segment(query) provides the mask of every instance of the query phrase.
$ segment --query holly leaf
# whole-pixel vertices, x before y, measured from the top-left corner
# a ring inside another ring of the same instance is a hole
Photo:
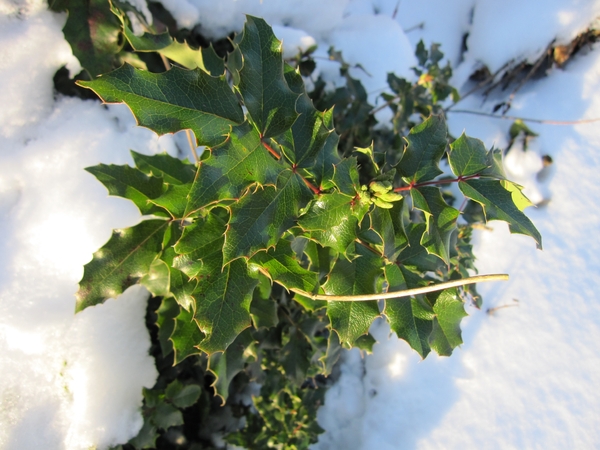
[[[254,292],[253,299],[250,308],[250,312],[253,324],[256,329],[263,328],[269,328],[276,327],[278,323],[277,302],[270,297],[272,287],[270,279],[259,272],[256,275],[258,279],[258,285]]]
[[[156,322],[159,329],[158,334],[158,338],[163,356],[169,355],[173,350],[173,346],[170,340],[175,326],[175,318],[180,314],[180,309],[174,298],[163,298],[163,299],[158,309],[156,310],[157,318]]]
[[[354,157],[344,159],[334,166],[334,172],[333,181],[336,186],[342,193],[353,196],[355,195],[360,185],[357,164],[357,159]]]
[[[166,387],[165,394],[166,398],[178,408],[188,408],[197,402],[200,396],[202,389],[202,387],[196,384],[183,385],[177,378]]]
[[[286,63],[284,70],[284,75],[290,89],[295,93],[299,95],[296,105],[296,109],[299,115],[291,128],[278,138],[278,142],[282,147],[287,158],[299,167],[310,167],[315,163],[314,158],[322,149],[328,137],[334,130],[326,128],[325,124],[331,119],[324,119],[324,115],[331,115],[332,111],[321,113],[314,108],[312,101],[306,93],[303,81],[301,76],[297,71]]]
[[[410,133],[406,138],[408,145],[399,164],[396,167],[406,183],[417,183],[434,179],[438,175],[442,173],[439,167],[439,162],[444,153],[447,142],[447,133],[445,121],[441,116],[432,115],[427,120],[411,129]]]
[[[288,86],[284,77],[281,42],[277,40],[271,28],[263,19],[247,16],[242,37],[239,46],[243,60],[243,65],[239,71],[239,81],[236,85],[242,97],[249,114],[259,131],[262,138],[272,137],[281,134],[290,128],[298,116],[295,105],[299,95],[293,92]]]
[[[163,179],[152,176],[149,176],[139,170],[126,165],[110,165],[100,164],[95,166],[85,168],[85,170],[95,176],[108,190],[110,195],[117,196],[131,200],[138,208],[143,215],[150,214],[160,211],[150,200],[161,196],[163,191]]]
[[[176,184],[185,184],[192,183],[195,177],[196,169],[194,165],[190,164],[187,160],[183,161],[177,158],[173,157],[166,153],[151,155],[145,155],[132,150],[131,154],[137,168],[147,175],[163,179],[165,183]]]
[[[338,154],[337,148],[339,141],[339,135],[333,131],[327,138],[322,149],[316,156],[314,165],[310,168],[310,172],[314,177],[317,186],[323,191],[330,189],[334,186],[332,181],[334,174],[334,166],[342,160]]]
[[[84,68],[93,77],[111,70],[115,67],[117,60],[116,56],[120,51],[123,45],[120,38],[121,28],[119,21],[111,12],[109,3],[105,0],[57,0],[50,3],[50,8],[55,11],[68,11],[67,18],[62,31],[73,52]]]
[[[490,179],[472,179],[458,182],[459,188],[465,196],[477,202],[482,205],[487,220],[500,220],[508,222],[511,233],[523,234],[532,237],[536,242],[537,248],[542,249],[542,244],[541,235],[530,220],[521,211],[515,204],[513,200],[513,194],[508,190],[504,188],[501,181]]]
[[[480,175],[498,179],[502,180],[506,179],[502,160],[503,158],[503,153],[501,149],[491,148],[488,153],[487,160],[488,168],[482,171]]]
[[[175,320],[175,325],[170,339],[173,345],[174,353],[174,364],[178,364],[186,358],[193,355],[201,354],[198,344],[205,338],[205,334],[201,330],[198,323],[195,319],[193,312],[189,312],[182,308]]]
[[[160,196],[151,200],[152,203],[167,211],[173,219],[185,218],[185,210],[188,203],[188,194],[192,187],[192,183],[186,185],[176,184],[171,185],[167,184],[165,185],[166,189]]]
[[[437,271],[443,264],[442,260],[437,256],[428,252],[426,248],[421,245],[425,233],[427,229],[426,224],[421,223],[412,224],[407,228],[408,245],[402,249],[396,260],[406,267],[411,267],[421,271]]]
[[[341,193],[336,192],[329,194],[321,194],[311,205],[309,210],[298,220],[298,224],[302,229],[311,233],[311,238],[323,246],[332,248],[338,252],[345,255],[357,237],[358,227],[359,220],[362,220],[362,209],[357,207],[354,201],[354,197]]]
[[[252,183],[265,184],[275,184],[278,175],[283,169],[282,165],[276,162],[270,154],[263,148],[257,131],[246,122],[242,125],[234,127],[229,137],[225,143],[213,149],[210,156],[201,162],[198,173],[191,190],[186,212],[188,214],[217,201],[237,199]]]
[[[211,386],[215,391],[215,395],[221,397],[223,405],[227,401],[229,394],[229,386],[234,377],[245,368],[245,362],[244,353],[247,347],[252,344],[253,340],[250,330],[244,330],[224,352],[217,352],[210,355],[208,362],[208,370],[215,375],[215,380]]]
[[[310,358],[311,346],[302,332],[293,326],[290,332],[288,341],[281,350],[280,358],[281,364],[288,378],[298,385],[305,381],[307,372],[310,365]]]
[[[258,282],[255,278],[250,277],[246,263],[242,260],[235,260],[212,275],[200,280],[194,294],[196,301],[196,312],[194,317],[202,331],[206,336],[196,347],[209,354],[221,351],[225,351],[241,332],[251,325],[249,310],[253,291]]]
[[[391,261],[395,261],[399,254],[408,244],[408,240],[401,217],[404,199],[393,203],[393,209],[373,208],[363,220],[360,238],[372,244],[381,249],[382,255]]]
[[[156,257],[162,250],[163,237],[169,225],[169,221],[161,220],[146,220],[133,227],[114,231],[111,238],[101,249],[94,253],[92,261],[84,266],[84,274],[79,286],[79,290],[76,295],[76,312],[105,301],[109,298],[114,298],[121,293],[128,287],[136,283],[143,275],[149,271],[150,266]]]
[[[414,207],[424,212],[426,220],[426,229],[422,236],[421,245],[426,249],[428,253],[433,254],[439,257],[448,265],[451,251],[450,242],[451,235],[456,229],[456,222],[460,212],[448,205],[442,197],[440,189],[436,187],[425,186],[423,187],[411,189],[411,195]]]
[[[173,262],[173,266],[191,278],[201,279],[220,270],[223,264],[222,255],[222,251],[224,240],[224,235],[226,224],[216,215],[212,213],[205,218],[198,218],[190,225],[184,228],[183,234],[173,248],[179,255],[174,258]]]
[[[350,262],[345,257],[337,260],[323,288],[327,295],[346,295],[369,294],[375,293],[375,282],[382,271],[383,262],[381,258],[362,246],[357,246],[357,258]],[[332,329],[338,333],[342,345],[351,348],[359,337],[366,334],[374,319],[379,316],[379,309],[376,301],[363,301],[357,302],[347,301],[330,301],[327,305],[327,314],[330,319]]]
[[[252,192],[248,192],[237,202],[230,207],[231,217],[225,236],[225,243],[223,247],[224,264],[241,257],[250,257],[257,252],[275,245],[283,233],[294,225],[301,209],[311,200],[312,194],[298,175],[287,170],[281,174],[277,182],[277,187],[271,186],[258,187]]]
[[[287,289],[294,288],[300,289],[306,292],[310,293],[314,292],[318,285],[317,274],[300,266],[295,254],[291,247],[290,242],[285,240],[280,240],[276,247],[270,249],[266,252],[260,252],[255,254],[250,260],[250,264],[256,264],[262,267],[268,273],[270,278]]]
[[[435,317],[432,324],[432,333],[429,340],[432,349],[442,356],[450,356],[454,348],[463,343],[461,335],[460,322],[467,314],[464,309],[464,304],[459,298],[456,289],[448,289],[428,294],[425,297],[432,306]]]
[[[405,340],[423,359],[430,353],[429,337],[432,331],[432,315],[430,311],[424,309],[420,301],[414,297],[400,297],[392,299],[385,300],[384,314],[387,318],[390,324],[390,329],[397,334],[398,338]],[[385,278],[388,284],[388,292],[398,291],[420,286],[424,284],[423,280],[410,277],[408,271],[396,265],[386,265],[384,269],[385,274]]]
[[[170,296],[170,272],[168,264],[160,259],[155,259],[150,266],[147,273],[141,277],[140,282],[153,296]]]
[[[452,171],[456,176],[463,177],[477,174],[490,167],[490,163],[488,153],[483,142],[478,139],[466,136],[464,132],[461,136],[450,145],[451,151],[448,158]]]
[[[78,81],[81,86],[91,89],[107,103],[126,103],[134,114],[139,125],[149,128],[160,135],[190,128],[194,133],[199,145],[214,146],[224,141],[229,133],[232,125],[244,122],[244,116],[236,96],[230,88],[224,75],[219,77],[213,77],[201,70],[190,71],[174,67],[165,73],[153,73],[136,69],[130,65],[126,64],[116,70],[91,81]]]
[[[334,332],[330,332],[327,343],[327,348],[325,354],[320,357],[319,360],[321,362],[323,369],[323,375],[327,376],[331,374],[333,368],[341,356],[343,347],[340,344],[339,337],[338,333]]]
[[[195,301],[192,295],[197,285],[197,280],[191,279],[181,271],[173,267],[169,267],[169,278],[170,284],[169,289],[171,294],[172,294],[179,305],[188,311],[195,307]]]

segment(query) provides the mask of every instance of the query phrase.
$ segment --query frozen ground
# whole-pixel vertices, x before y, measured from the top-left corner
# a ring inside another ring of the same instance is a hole
[[[99,162],[121,164],[129,161],[128,149],[176,152],[172,138],[157,139],[150,131],[135,128],[127,110],[103,107],[96,102],[53,97],[52,75],[63,64],[78,68],[60,31],[65,18],[46,11],[42,0],[0,0],[0,83],[4,102],[0,112],[0,367],[0,449],[83,449],[126,441],[140,426],[141,386],[152,386],[156,375],[143,320],[146,295],[135,288],[122,297],[74,316],[74,293],[84,265],[115,228],[133,225],[139,218],[128,202],[106,197],[104,188],[82,169]],[[348,354],[339,383],[331,389],[318,418],[327,431],[315,449],[535,448],[554,449],[600,447],[600,393],[600,357],[595,343],[600,340],[600,304],[595,297],[600,288],[600,253],[597,173],[600,169],[600,128],[593,123],[564,126],[530,124],[539,135],[532,150],[552,156],[554,163],[540,181],[536,176],[540,160],[513,150],[506,159],[513,177],[525,184],[532,199],[547,201],[546,206],[526,211],[544,236],[544,252],[537,251],[532,240],[508,234],[502,223],[476,233],[476,248],[480,273],[507,272],[512,276],[509,282],[478,287],[486,302],[482,311],[471,310],[463,326],[464,345],[450,358],[429,357],[424,361],[380,324],[373,331],[380,341],[373,354],[363,359],[357,351]],[[164,0],[182,26],[202,22],[206,32],[218,36],[241,27],[244,12],[266,17],[289,48],[318,42],[321,53],[334,43],[349,62],[362,64],[372,76],[356,71],[372,94],[385,87],[385,72],[392,70],[405,76],[413,62],[412,50],[419,39],[440,42],[456,70],[455,82],[459,87],[474,69],[485,63],[493,71],[509,61],[538,57],[552,40],[567,41],[600,14],[600,1],[566,0],[497,1],[493,0],[402,0],[305,0],[286,4],[273,0],[202,1]],[[529,83],[515,98],[510,114],[541,119],[576,120],[600,117],[600,49],[594,48],[544,79]],[[510,122],[456,113],[447,114],[452,133],[458,135],[463,129],[490,145],[506,146]],[[490,112],[494,104],[472,95],[459,108]],[[317,69],[334,84],[338,83],[335,65],[322,63]],[[469,32],[468,51],[460,58],[463,33]],[[484,309],[518,304],[486,314]]]

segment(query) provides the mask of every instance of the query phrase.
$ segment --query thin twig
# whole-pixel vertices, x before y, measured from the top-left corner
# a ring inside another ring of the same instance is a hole
[[[196,163],[198,163],[199,159],[196,149],[196,146],[193,141],[192,132],[190,129],[186,129],[185,131],[192,154]]]
[[[482,112],[478,111],[457,109],[453,109],[446,112],[451,113],[460,113],[484,116],[498,119],[513,120],[520,120],[526,122],[531,122],[543,124],[560,125],[572,125],[590,123],[596,122],[600,121],[600,118],[586,119],[571,121],[565,121],[547,120],[528,118],[506,115],[501,115],[501,116],[490,113]]]
[[[438,291],[450,288],[462,286],[481,282],[507,280],[510,277],[506,274],[492,274],[470,277],[431,285],[422,287],[377,294],[355,295],[340,296],[336,295],[331,295],[311,294],[296,288],[290,288],[291,291],[314,300],[337,301],[368,301],[384,299],[390,299],[411,296]]]

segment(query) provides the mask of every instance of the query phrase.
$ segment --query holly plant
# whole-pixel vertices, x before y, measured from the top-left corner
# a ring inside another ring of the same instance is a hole
[[[453,205],[447,187],[455,183],[468,203],[478,204],[486,220],[506,220],[512,232],[531,236],[541,248],[541,236],[522,210],[529,205],[519,186],[505,179],[500,149],[487,150],[481,141],[463,134],[451,143],[443,115],[432,115],[410,130],[393,165],[381,160],[382,150],[372,145],[341,157],[331,109],[318,111],[305,90],[302,75],[282,59],[281,43],[264,20],[248,16],[242,33],[233,40],[233,50],[224,61],[211,50],[195,51],[195,69],[174,65],[160,74],[127,64],[80,85],[93,91],[106,103],[126,103],[140,125],[161,134],[190,130],[201,153],[197,160],[181,160],[164,153],[151,156],[132,150],[135,166],[102,164],[87,168],[113,195],[129,199],[137,206],[144,220],[131,228],[117,230],[86,266],[77,296],[77,312],[115,297],[131,285],[141,284],[162,302],[156,314],[161,345],[176,365],[190,357],[200,357],[213,377],[212,387],[224,402],[242,373],[247,381],[258,380],[262,387],[244,432],[231,434],[235,443],[263,442],[265,447],[286,441],[293,448],[305,448],[320,430],[314,421],[304,423],[302,410],[314,415],[316,396],[306,393],[318,389],[319,376],[329,375],[342,347],[370,349],[374,342],[368,331],[376,318],[385,318],[394,332],[424,358],[433,350],[447,356],[462,343],[460,323],[465,314],[464,301],[480,302],[470,283],[501,277],[469,277],[475,270],[470,244],[471,226]],[[125,37],[134,49],[158,52],[174,44],[169,36],[128,34],[127,16],[113,6]],[[152,406],[168,400],[171,411],[184,387],[176,384],[148,397]],[[171,423],[152,413],[144,432]]]

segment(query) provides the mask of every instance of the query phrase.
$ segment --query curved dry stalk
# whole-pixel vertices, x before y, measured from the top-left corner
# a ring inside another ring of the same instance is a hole
[[[343,296],[331,295],[311,294],[295,288],[290,288],[291,291],[314,300],[337,301],[366,301],[397,298],[433,292],[480,282],[507,280],[510,277],[506,274],[490,274],[470,277],[431,285],[422,287],[390,292],[376,294],[354,295]]]

